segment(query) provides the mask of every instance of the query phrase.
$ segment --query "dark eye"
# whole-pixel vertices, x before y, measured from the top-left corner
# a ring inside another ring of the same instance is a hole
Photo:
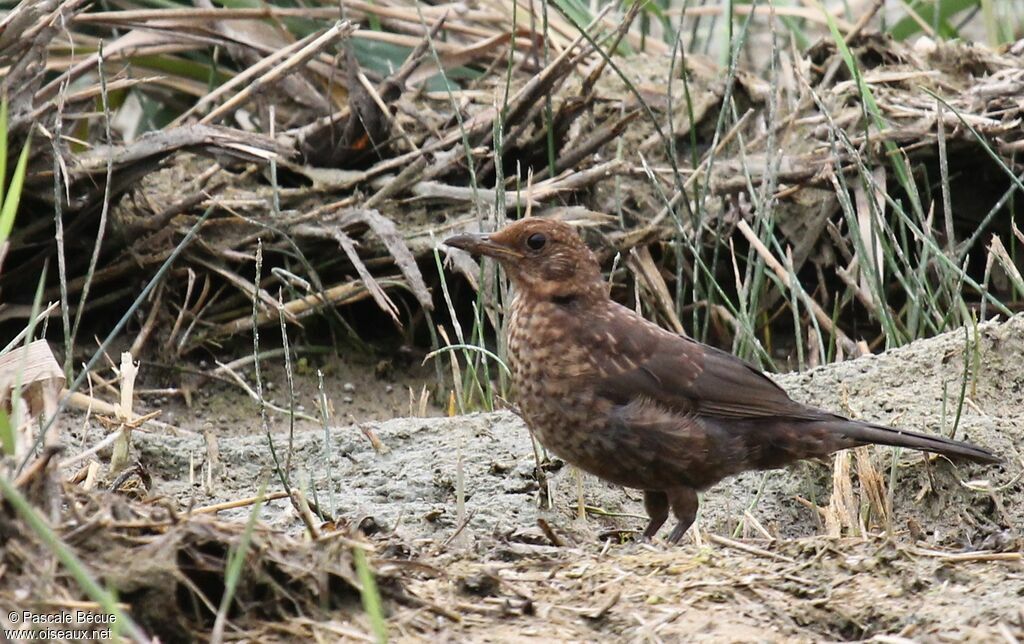
[[[526,243],[531,250],[538,251],[543,248],[547,240],[545,235],[541,233],[534,233],[527,238]]]

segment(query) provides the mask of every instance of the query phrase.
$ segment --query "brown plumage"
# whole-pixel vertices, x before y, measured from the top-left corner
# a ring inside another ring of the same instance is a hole
[[[445,240],[447,245],[498,260],[517,290],[508,325],[509,358],[519,405],[527,425],[547,449],[578,467],[612,483],[642,490],[650,521],[643,536],[653,538],[672,510],[678,522],[668,541],[677,542],[693,522],[698,508],[697,492],[727,477],[747,470],[777,468],[801,459],[822,457],[835,451],[871,443],[907,447],[990,464],[1001,460],[990,451],[967,443],[853,420],[794,401],[759,369],[725,352],[665,330],[611,300],[596,258],[570,225],[529,217],[493,234],[463,234]]]

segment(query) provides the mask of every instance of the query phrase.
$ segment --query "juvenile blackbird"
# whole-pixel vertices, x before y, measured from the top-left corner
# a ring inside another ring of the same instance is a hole
[[[777,468],[801,459],[825,456],[837,450],[874,443],[912,448],[984,463],[1000,462],[991,451],[966,443],[854,420],[797,402],[757,368],[721,350],[665,330],[611,300],[597,260],[572,227],[563,223],[528,217],[492,234],[463,234],[446,239],[445,245],[497,259],[513,283],[516,292],[508,324],[508,346],[513,382],[525,422],[543,446],[568,462],[614,484],[642,490],[650,521],[643,536],[651,539],[666,522],[670,508],[678,521],[668,540],[677,543],[695,519],[699,491],[742,471]]]

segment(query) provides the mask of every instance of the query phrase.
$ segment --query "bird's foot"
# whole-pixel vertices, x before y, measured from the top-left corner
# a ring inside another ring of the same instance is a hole
[[[668,542],[674,545],[678,544],[687,531],[693,523],[693,519],[692,518],[688,520],[682,520],[673,529],[668,538]]]

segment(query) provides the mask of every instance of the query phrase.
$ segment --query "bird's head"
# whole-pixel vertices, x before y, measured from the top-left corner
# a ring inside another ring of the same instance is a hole
[[[519,292],[528,297],[544,300],[565,299],[607,299],[607,291],[597,259],[572,226],[561,222],[537,218],[526,218],[513,223],[494,233],[460,234],[444,240],[446,245],[466,251],[475,256],[488,256],[499,262]]]

